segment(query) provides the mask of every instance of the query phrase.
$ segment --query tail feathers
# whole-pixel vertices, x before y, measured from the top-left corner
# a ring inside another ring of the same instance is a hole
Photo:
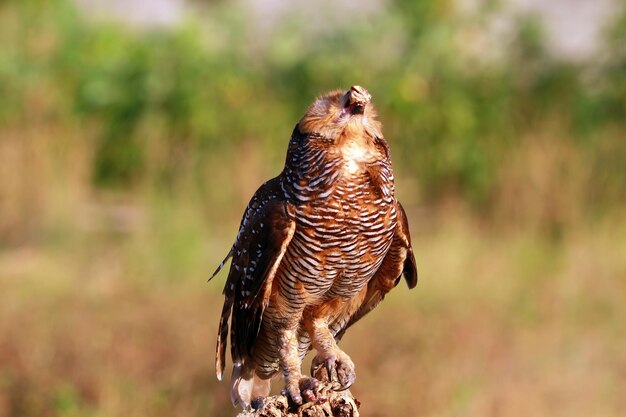
[[[234,365],[231,383],[231,400],[234,406],[241,406],[247,410],[253,400],[260,397],[264,398],[269,397],[271,380],[259,378],[254,371],[250,370],[248,366],[244,363],[237,363]]]
[[[239,362],[234,364],[231,380],[231,400],[234,407],[241,406],[246,409],[250,406],[252,398],[253,378],[251,374],[245,375],[244,370],[244,365]]]
[[[233,303],[233,298],[227,298],[223,307],[219,324],[217,341],[216,352],[216,374],[219,381],[223,379],[226,356],[226,349],[228,334],[228,325]]]

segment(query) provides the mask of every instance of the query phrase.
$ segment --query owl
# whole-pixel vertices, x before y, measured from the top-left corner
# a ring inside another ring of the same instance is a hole
[[[350,387],[356,379],[354,362],[338,345],[345,331],[378,305],[384,297],[404,277],[410,289],[416,286],[417,270],[411,242],[407,217],[394,192],[394,180],[389,150],[368,91],[361,86],[352,86],[346,91],[333,91],[316,99],[294,128],[288,147],[285,165],[281,173],[260,186],[247,206],[235,241],[226,258],[215,271],[214,277],[231,257],[232,261],[223,293],[225,298],[217,336],[216,368],[218,379],[223,379],[229,327],[232,362],[231,397],[233,404],[246,408],[259,404],[269,395],[271,378],[283,374],[286,393],[295,404],[317,400],[319,381],[302,373],[302,359],[310,349],[316,350],[311,369],[325,367],[338,390]]]

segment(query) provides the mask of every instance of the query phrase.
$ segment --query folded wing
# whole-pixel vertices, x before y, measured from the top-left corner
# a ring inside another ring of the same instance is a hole
[[[281,198],[280,186],[276,178],[264,184],[255,194],[248,206],[244,215],[237,238],[229,254],[233,258],[228,277],[223,291],[225,299],[219,326],[216,353],[216,372],[219,380],[223,378],[229,322],[231,318],[231,349],[233,361],[240,364],[251,353],[251,349],[259,331],[264,311],[268,303],[272,282],[283,256],[295,230],[294,207],[287,201]]]

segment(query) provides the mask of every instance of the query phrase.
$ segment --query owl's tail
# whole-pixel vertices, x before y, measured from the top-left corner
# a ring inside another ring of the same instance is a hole
[[[228,323],[231,313],[233,302],[233,297],[227,297],[224,304],[218,329],[218,334],[216,350],[216,372],[218,380],[222,381],[223,377],[226,357],[226,348],[228,333]]]
[[[239,405],[247,410],[253,400],[260,397],[264,398],[268,396],[270,391],[270,379],[261,379],[254,371],[249,368],[245,363],[234,363],[231,381],[231,401],[235,407]]]

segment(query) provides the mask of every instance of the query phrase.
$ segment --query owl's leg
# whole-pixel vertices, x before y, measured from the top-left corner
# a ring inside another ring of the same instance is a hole
[[[328,375],[328,380],[332,382],[334,369],[336,372],[337,381],[339,384],[338,389],[347,389],[353,384],[356,378],[355,369],[355,365],[348,355],[339,348],[330,329],[326,318],[314,318],[311,320],[307,320],[307,329],[310,335],[313,347],[319,352],[313,360],[311,367],[311,372],[315,375],[322,365],[325,367]]]
[[[317,398],[317,390],[320,383],[314,378],[303,376],[301,372],[301,358],[299,354],[298,346],[297,331],[290,329],[281,332],[279,339],[279,355],[284,373],[286,388],[286,392],[295,404],[301,405],[303,400],[310,401],[315,401]]]

